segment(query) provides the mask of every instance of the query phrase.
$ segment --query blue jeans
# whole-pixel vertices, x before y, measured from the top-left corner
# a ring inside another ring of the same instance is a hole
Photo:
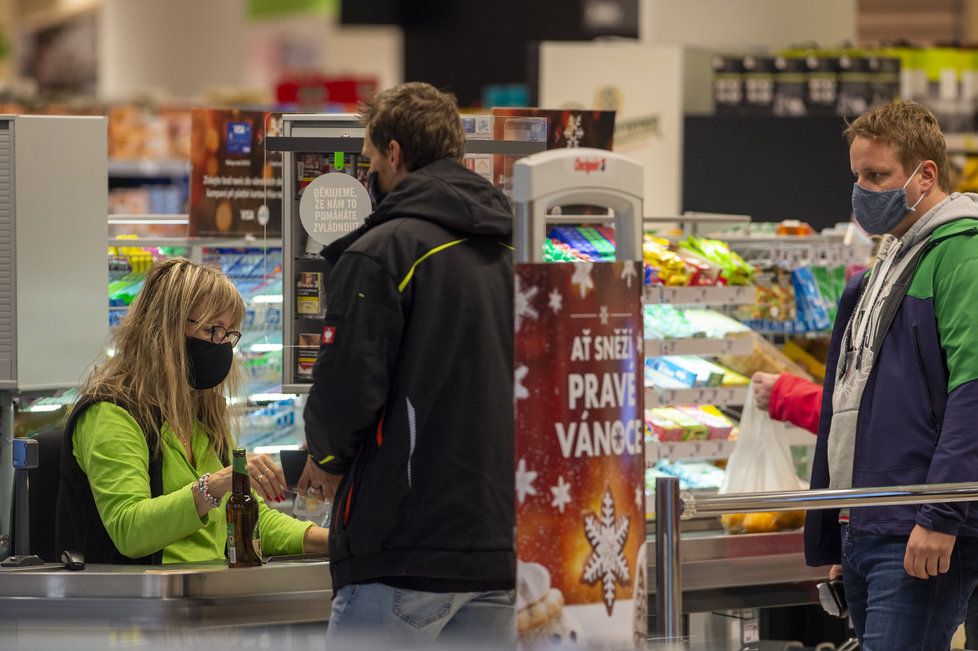
[[[978,539],[958,537],[952,554],[950,568],[947,573],[923,580],[908,575],[903,566],[908,536],[853,535],[847,524],[842,526],[842,564],[846,598],[853,625],[860,642],[860,651],[947,651],[953,634],[964,619],[967,602],[978,581]]]
[[[378,583],[346,585],[335,594],[326,636],[326,651],[349,649],[409,648],[440,648],[513,649],[516,639],[514,591],[471,592],[465,593],[433,593],[394,588]]]

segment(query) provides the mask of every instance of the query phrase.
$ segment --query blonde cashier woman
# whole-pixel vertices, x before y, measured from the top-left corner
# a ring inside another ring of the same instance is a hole
[[[228,464],[232,443],[229,410],[224,396],[235,388],[234,347],[241,335],[237,330],[245,313],[242,299],[228,278],[218,271],[177,257],[155,264],[115,336],[115,353],[91,373],[67,422],[61,460],[61,475],[56,524],[56,549],[81,551],[88,562],[158,564],[225,559],[226,522],[222,500],[230,492],[232,471]],[[286,554],[326,551],[328,531],[275,511],[260,501],[259,529],[264,554]],[[280,499],[285,484],[281,469],[264,455],[250,455],[248,467],[253,490],[266,499]]]

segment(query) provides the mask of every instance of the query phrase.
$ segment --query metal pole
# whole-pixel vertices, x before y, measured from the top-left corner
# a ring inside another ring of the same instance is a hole
[[[16,515],[14,549],[14,556],[25,556],[30,554],[30,541],[28,486],[28,470],[18,467],[14,472],[14,499],[16,503]]]
[[[655,508],[656,524],[655,531],[656,543],[656,615],[657,635],[668,640],[677,640],[682,638],[682,588],[680,544],[680,514],[682,507],[678,478],[671,477],[663,478],[656,478]]]
[[[9,391],[0,391],[0,533],[9,534],[10,530],[14,479],[13,475],[12,454],[12,441],[14,434],[14,413],[13,394]]]
[[[906,504],[940,503],[978,501],[978,483],[973,482],[946,484],[930,484],[884,487],[841,489],[827,489],[704,496],[682,495],[683,506],[682,519],[688,519],[697,516],[715,516],[727,513],[739,513],[798,510],[811,510]]]

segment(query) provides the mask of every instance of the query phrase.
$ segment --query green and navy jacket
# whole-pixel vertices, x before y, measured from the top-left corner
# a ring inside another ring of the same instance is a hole
[[[449,160],[440,160],[412,172],[385,197],[363,227],[322,252],[334,265],[326,280],[327,316],[314,381],[305,410],[306,437],[310,454],[326,472],[344,475],[333,505],[330,545],[334,590],[351,583],[375,582],[440,592],[510,589],[514,583],[513,311],[512,216],[506,197],[478,175]]]
[[[978,194],[954,194],[934,208],[943,223],[930,232],[928,242],[912,269],[892,314],[887,316],[883,340],[859,404],[853,460],[852,487],[865,487],[978,481],[978,261]],[[917,524],[932,530],[960,536],[978,536],[978,505],[964,503],[852,508],[848,522],[854,534],[907,536]],[[813,489],[829,487],[827,452],[836,379],[849,362],[846,328],[866,284],[863,274],[851,280],[842,296],[829,353],[811,485]],[[839,510],[809,511],[805,526],[806,558],[810,565],[840,564]]]

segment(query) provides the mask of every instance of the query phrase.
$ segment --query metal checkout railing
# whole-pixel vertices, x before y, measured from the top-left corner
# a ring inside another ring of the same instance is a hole
[[[696,497],[680,492],[677,478],[669,477],[656,479],[656,632],[659,639],[676,640],[682,639],[682,581],[679,521],[697,516],[717,516],[727,513],[740,513],[829,509],[892,505],[978,501],[978,483],[931,484],[872,488],[807,490],[745,494],[734,494]]]

